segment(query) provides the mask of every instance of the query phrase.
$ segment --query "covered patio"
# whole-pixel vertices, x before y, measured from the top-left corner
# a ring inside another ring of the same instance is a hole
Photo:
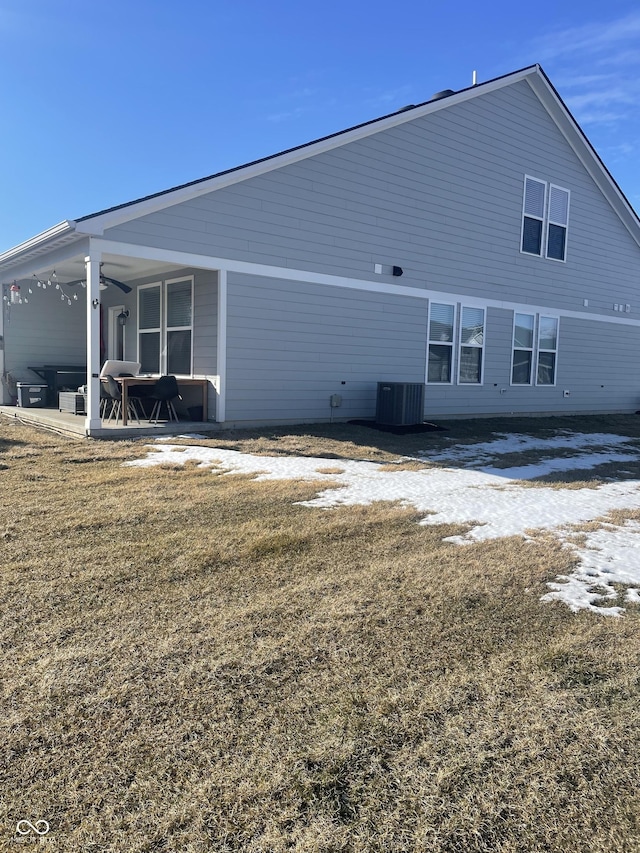
[[[2,305],[0,328],[1,414],[72,435],[98,437],[121,437],[162,434],[220,428],[224,414],[223,393],[226,331],[225,326],[226,273],[209,258],[99,239],[83,233],[81,223],[64,223],[1,255]],[[125,418],[107,420],[100,415],[100,370],[107,359],[140,362],[140,375],[147,382],[164,375],[174,375],[184,386],[185,399],[179,421],[154,423],[143,414],[139,422]],[[19,381],[33,382],[36,374],[47,384],[46,399],[32,406],[20,403],[16,388]],[[82,401],[77,412],[61,410],[61,392],[77,392]],[[57,384],[50,379],[56,365],[75,367],[60,370]]]

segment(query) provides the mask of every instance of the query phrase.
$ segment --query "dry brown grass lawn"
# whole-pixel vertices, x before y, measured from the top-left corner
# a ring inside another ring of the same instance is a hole
[[[572,557],[549,536],[534,544],[512,539],[458,547],[441,541],[461,528],[418,526],[415,513],[385,503],[323,511],[294,504],[316,492],[313,484],[253,480],[245,476],[218,476],[191,465],[124,469],[119,463],[145,454],[143,443],[75,442],[0,421],[2,661],[1,849],[16,850],[15,827],[20,819],[49,821],[48,849],[73,853],[134,853],[145,851],[355,851],[431,851],[435,853],[624,852],[640,850],[640,610],[629,607],[623,619],[606,619],[539,602],[547,579],[570,570]],[[390,463],[433,436],[383,437],[345,432],[225,436],[213,443],[316,454],[319,448],[337,469],[341,458],[373,458]]]

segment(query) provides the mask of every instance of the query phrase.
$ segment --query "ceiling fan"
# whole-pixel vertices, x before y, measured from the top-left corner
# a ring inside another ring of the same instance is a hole
[[[118,280],[105,276],[102,272],[103,262],[100,265],[100,289],[106,289],[107,286],[112,285],[116,286],[125,293],[130,293],[132,289],[130,286]],[[80,284],[86,287],[86,279],[80,279],[65,283],[65,286],[74,286]]]

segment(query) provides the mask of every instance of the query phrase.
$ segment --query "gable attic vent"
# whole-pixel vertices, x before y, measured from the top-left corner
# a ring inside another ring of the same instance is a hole
[[[448,96],[455,94],[455,91],[450,89],[445,89],[434,94],[428,101],[435,101]]]

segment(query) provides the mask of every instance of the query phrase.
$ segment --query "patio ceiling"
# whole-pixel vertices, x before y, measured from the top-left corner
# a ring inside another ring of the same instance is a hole
[[[145,277],[164,274],[172,269],[176,269],[175,265],[118,255],[104,254],[102,258],[104,275],[126,282],[138,280]],[[56,273],[61,281],[83,278],[86,274],[84,258],[84,253],[55,265]]]
[[[179,267],[169,263],[105,253],[102,258],[103,271],[106,276],[125,282],[129,282],[156,275],[161,276]],[[86,274],[85,260],[86,250],[80,250],[77,255],[63,260],[58,259],[48,262],[45,254],[33,259],[31,275],[36,274],[44,279],[55,270],[58,279],[61,283],[85,278]],[[16,277],[20,281],[26,281],[31,276],[22,274],[15,277],[9,267],[4,275],[5,279]],[[24,272],[24,264],[19,272]]]

